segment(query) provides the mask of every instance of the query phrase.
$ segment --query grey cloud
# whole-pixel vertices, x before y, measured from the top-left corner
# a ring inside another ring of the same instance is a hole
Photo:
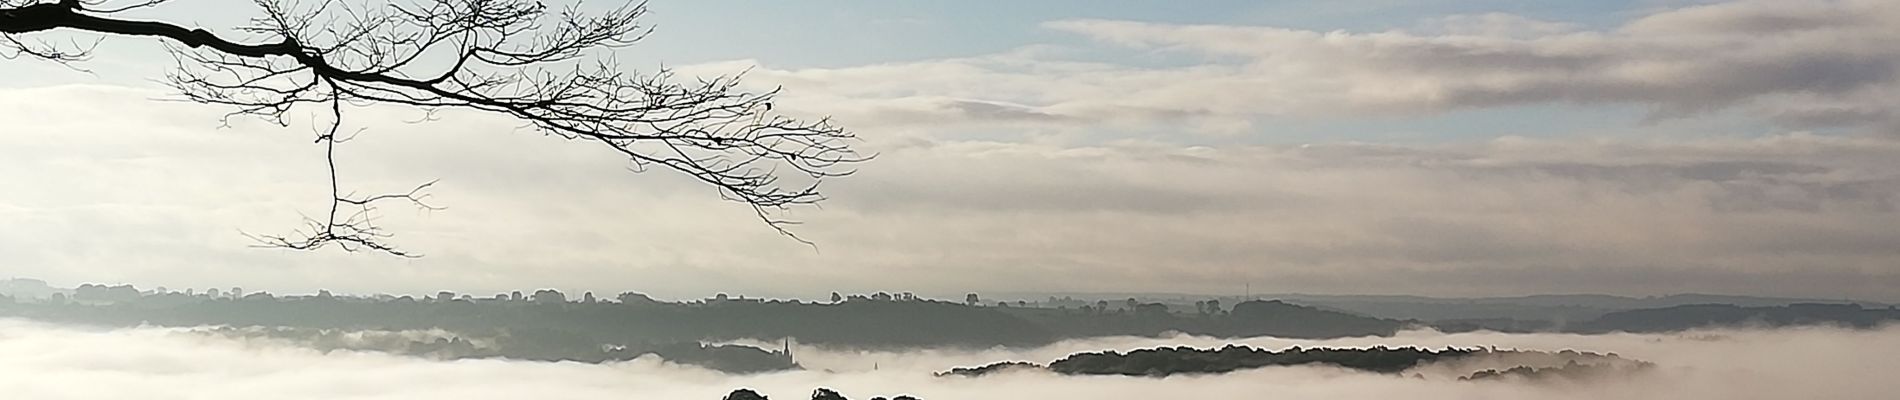
[[[1175,165],[1151,154],[1108,158],[1117,171],[1178,172],[1168,186],[1134,172],[1124,181],[1088,181],[1088,175],[1072,175],[1083,184],[1038,178],[1040,171],[1015,166],[1066,165],[1054,150],[984,158],[984,163],[1012,166],[1003,170],[970,168],[957,180],[866,180],[881,193],[873,202],[907,205],[902,211],[852,204],[851,213],[911,217],[933,210],[958,210],[959,223],[929,227],[947,248],[982,249],[993,255],[1060,249],[1063,259],[1027,256],[1016,261],[1115,273],[1105,277],[1164,275],[1186,288],[1244,277],[1300,287],[1367,287],[1368,281],[1414,290],[1441,290],[1471,283],[1453,274],[1415,277],[1411,285],[1365,277],[1412,270],[1453,271],[1512,270],[1512,274],[1482,273],[1489,288],[1528,286],[1560,291],[1565,283],[1535,277],[1553,265],[1574,265],[1579,274],[1602,274],[1598,279],[1569,279],[1562,282],[1616,287],[1616,282],[1673,276],[1677,267],[1709,266],[1694,273],[1775,276],[1799,269],[1822,280],[1841,279],[1836,288],[1878,297],[1876,286],[1862,283],[1900,278],[1883,260],[1900,255],[1900,236],[1884,227],[1900,218],[1891,206],[1900,193],[1890,161],[1867,162],[1837,155],[1863,150],[1857,142],[1844,142],[1790,161],[1768,153],[1734,153],[1751,147],[1746,142],[1701,151],[1634,151],[1638,161],[1567,155],[1599,145],[1569,144],[1569,151],[1549,152],[1537,145],[1522,152],[1492,148],[1411,148],[1388,146],[1227,149],[1195,156],[1210,161]],[[984,225],[974,219],[983,207],[1063,241],[1027,247],[958,236]],[[1339,276],[1339,281],[1300,285],[1287,280],[1315,269]],[[1102,208],[1095,199],[1130,201],[1129,196],[1147,196],[1152,207]],[[1016,185],[1049,184],[1045,191],[1023,191]],[[1039,204],[1036,215],[1019,215],[1014,210]],[[1070,282],[1086,287],[1113,286],[1113,282]],[[902,165],[919,159],[909,155],[891,158]],[[1644,293],[1657,287],[1622,286]],[[1825,290],[1818,283],[1801,290]],[[1672,160],[1687,155],[1701,161]],[[1198,196],[1182,200],[1174,192]]]
[[[1845,25],[1865,25],[1882,23],[1881,18],[1891,16],[1892,8],[1881,8],[1879,1],[1859,0],[1831,1],[1814,4],[1768,1],[1734,2],[1692,6],[1671,12],[1643,17],[1622,29],[1634,33],[1667,34],[1738,33],[1745,34],[1783,34],[1830,29]]]
[[[1738,59],[1722,60],[1718,55],[1707,64],[1677,66],[1686,69],[1677,76],[1632,80],[1625,77],[1577,76],[1559,70],[1517,83],[1494,85],[1479,84],[1447,87],[1440,102],[1451,107],[1483,107],[1558,101],[1586,103],[1631,103],[1656,105],[1658,115],[1673,117],[1686,116],[1728,107],[1762,96],[1790,93],[1814,93],[1830,95],[1845,95],[1858,89],[1894,83],[1895,59],[1868,59],[1866,55],[1829,53],[1809,54],[1777,54],[1771,59]],[[1803,121],[1811,125],[1816,122],[1811,116]],[[1838,120],[1834,124],[1847,124],[1854,120]]]
[[[1629,177],[1648,176],[1670,177],[1690,180],[1729,181],[1751,177],[1785,175],[1809,175],[1830,172],[1829,168],[1815,165],[1781,162],[1737,160],[1678,164],[1606,165],[1575,163],[1549,163],[1528,166],[1555,175],[1612,180]]]
[[[1295,201],[1292,195],[1257,186],[1238,177],[1226,187],[1200,185],[1190,176],[1167,176],[1172,173],[1191,174],[1204,168],[1227,169],[1235,165],[1171,151],[1155,155],[1140,155],[1141,149],[1087,149],[1070,152],[1057,149],[993,143],[989,144],[957,144],[889,152],[884,167],[862,172],[854,179],[837,185],[839,203],[864,213],[960,213],[1001,214],[1024,213],[1126,212],[1163,215],[1196,212],[1217,212],[1256,208]]]
[[[1875,124],[1890,121],[1899,121],[1891,109],[1855,106],[1817,106],[1797,105],[1774,110],[1771,118],[1793,127],[1804,128],[1824,128]]]
[[[1582,29],[1579,25],[1567,23],[1533,19],[1510,14],[1496,12],[1472,15],[1454,15],[1428,21],[1425,25],[1427,33],[1461,35],[1485,37],[1535,37],[1576,31]]]
[[[1712,185],[1715,191],[1706,196],[1713,210],[1734,212],[1776,210],[1819,212],[1825,209],[1856,209],[1877,212],[1892,212],[1900,198],[1900,182],[1892,178],[1864,179],[1845,179],[1827,176],[1836,172],[1835,168],[1811,163],[1735,160],[1669,164],[1615,164],[1547,163],[1512,166],[1487,166],[1480,169],[1494,173],[1518,173],[1530,171],[1563,179],[1582,179],[1614,186],[1637,193],[1653,193],[1678,190],[1686,185]]]
[[[1038,121],[1061,120],[1066,118],[1055,115],[1034,110],[1027,107],[989,102],[975,101],[952,101],[945,107],[956,111],[968,118],[983,120],[1027,120]]]
[[[1614,28],[1596,30],[1499,14],[1444,18],[1419,31],[1323,32],[1260,26],[1182,25],[1130,21],[1068,20],[1045,23],[1046,28],[1083,35],[1109,45],[1205,57],[1198,66],[1147,68],[1059,59],[1057,55],[1030,52],[819,70],[754,70],[758,83],[799,89],[801,106],[816,110],[878,109],[894,102],[933,102],[941,98],[957,98],[926,127],[870,113],[849,113],[864,124],[946,130],[1003,119],[1031,119],[1055,126],[1188,126],[1194,130],[1228,133],[1265,117],[1323,118],[1432,114],[1464,109],[1555,103],[1634,105],[1652,109],[1651,120],[1700,116],[1737,108],[1765,121],[1790,126],[1871,127],[1900,126],[1886,110],[1896,107],[1889,93],[1900,89],[1900,54],[1890,44],[1900,39],[1900,7],[1891,2],[1850,0],[1813,2],[1743,1],[1651,11]]]

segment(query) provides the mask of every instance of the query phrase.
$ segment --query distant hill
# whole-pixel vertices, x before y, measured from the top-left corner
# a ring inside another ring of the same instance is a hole
[[[1050,297],[1048,302],[1003,301],[982,305],[922,299],[906,294],[851,295],[830,303],[718,297],[690,302],[660,302],[631,291],[611,300],[585,295],[576,301],[553,289],[477,298],[445,292],[429,298],[379,296],[370,298],[329,295],[279,297],[266,293],[143,291],[128,285],[86,285],[70,290],[47,287],[42,281],[11,280],[1,287],[48,296],[0,297],[0,316],[115,326],[146,324],[168,326],[250,326],[389,331],[441,329],[474,336],[535,334],[563,338],[552,342],[585,344],[577,358],[598,352],[589,345],[641,348],[686,342],[794,338],[805,344],[860,348],[1040,346],[1066,339],[1109,336],[1155,336],[1179,333],[1217,337],[1325,338],[1391,335],[1409,326],[1428,326],[1451,332],[1478,330],[1594,332],[1621,331],[1648,332],[1719,326],[1821,324],[1867,327],[1900,317],[1886,305],[1871,308],[1853,304],[1787,303],[1793,299],[1702,295],[1685,295],[1639,298],[1593,295],[1557,295],[1478,299],[1441,299],[1406,296],[1290,296],[1286,299],[1239,301],[1228,306],[1217,300],[1165,299],[1149,303],[1132,297],[1116,301]],[[1730,300],[1739,304],[1699,305],[1679,302]]]
[[[1717,327],[1773,327],[1811,325],[1831,325],[1856,328],[1868,328],[1900,320],[1900,311],[1890,306],[1886,308],[1866,308],[1853,304],[1829,304],[1800,303],[1781,306],[1750,307],[1727,304],[1699,304],[1613,312],[1594,320],[1575,325],[1566,330],[1583,333],[1621,332],[1664,332]]]
[[[670,362],[691,365],[731,373],[755,373],[799,369],[789,350],[770,350],[744,345],[710,345],[697,342],[611,344],[605,345],[590,337],[543,329],[513,329],[488,335],[471,335],[432,330],[426,331],[391,331],[320,329],[277,327],[225,327],[191,328],[196,333],[233,338],[267,338],[292,342],[320,351],[372,351],[441,360],[502,358],[506,359],[544,361],[571,361],[593,363],[629,360],[653,354]]]
[[[1271,336],[1295,338],[1326,338],[1360,336],[1390,336],[1406,326],[1403,321],[1376,318],[1277,301],[1255,301],[1238,303],[1229,311],[1212,314],[1178,313],[1162,311],[1110,312],[1077,312],[1069,310],[1037,308],[1005,308],[1000,310],[1019,316],[1043,326],[1063,337],[1087,337],[1120,335],[1153,336],[1174,332],[1219,337]],[[1161,306],[1157,303],[1148,303],[1149,311]]]
[[[23,299],[47,299],[56,294],[64,296],[70,296],[74,290],[50,287],[44,280],[22,278],[11,278],[0,281],[0,296]]]
[[[856,300],[833,304],[732,300],[697,303],[652,303],[624,304],[607,302],[455,300],[411,299],[376,300],[349,298],[280,298],[254,294],[241,299],[205,299],[174,295],[144,296],[137,301],[108,303],[26,303],[0,304],[0,316],[16,316],[40,320],[118,326],[145,324],[168,326],[215,325],[384,330],[443,329],[467,334],[530,330],[575,335],[600,344],[618,344],[794,338],[810,344],[870,347],[946,346],[1032,346],[1060,340],[1047,329],[1029,321],[993,309],[940,302]]]
[[[591,346],[645,346],[683,342],[794,338],[805,344],[863,348],[1040,346],[1071,338],[1123,335],[1156,336],[1177,332],[1223,337],[1275,336],[1305,338],[1388,335],[1396,333],[1405,322],[1367,317],[1276,301],[1245,302],[1228,311],[1173,312],[1165,305],[1150,302],[1123,309],[1055,309],[972,305],[908,298],[854,296],[838,303],[721,299],[684,303],[657,302],[630,295],[628,303],[594,300],[568,301],[557,292],[545,291],[532,299],[408,298],[367,299],[322,295],[278,298],[267,293],[252,293],[236,298],[181,293],[145,294],[128,286],[87,285],[67,301],[0,301],[0,315],[51,321],[116,326],[148,324],[166,326],[250,326],[389,331],[440,329],[477,336],[537,334],[563,338],[544,342],[581,343]]]
[[[1232,303],[1256,299],[1276,299],[1303,305],[1385,319],[1431,321],[1474,320],[1510,320],[1531,321],[1540,326],[1558,326],[1594,319],[1610,312],[1701,304],[1726,304],[1755,307],[1811,303],[1856,304],[1871,308],[1883,308],[1892,304],[1856,300],[1770,297],[1703,294],[1678,294],[1663,296],[1636,297],[1593,294],[1560,294],[1500,297],[1435,297],[1400,295],[1354,295],[1266,294],[1247,296],[1216,296],[1158,293],[1063,293],[1059,294],[1015,294],[1022,298],[1080,299],[1084,300],[1133,298],[1145,302],[1160,302],[1172,305],[1192,303],[1199,300],[1216,299]]]

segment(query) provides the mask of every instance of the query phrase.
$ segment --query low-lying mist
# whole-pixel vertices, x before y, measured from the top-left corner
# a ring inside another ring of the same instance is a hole
[[[1315,340],[1260,338],[1233,340],[1186,336],[1163,338],[1122,337],[1067,341],[1039,348],[978,350],[852,351],[799,346],[793,349],[804,371],[739,376],[668,363],[653,357],[608,364],[471,359],[444,361],[371,352],[324,350],[281,339],[255,339],[212,334],[203,329],[152,328],[99,329],[0,319],[0,399],[217,399],[234,398],[307,399],[718,399],[738,387],[752,388],[778,399],[805,399],[815,387],[831,387],[854,399],[910,394],[923,399],[1153,399],[1304,398],[1429,399],[1870,399],[1900,394],[1900,381],[1887,376],[1900,368],[1900,326],[1873,330],[1814,328],[1764,330],[1717,330],[1655,335],[1618,334],[1602,335],[1403,332],[1400,336]],[[1543,380],[1462,381],[1422,369],[1427,378],[1359,372],[1327,367],[1273,367],[1225,374],[1153,378],[1110,376],[1062,376],[1042,371],[1016,371],[974,378],[931,376],[949,368],[1012,360],[1046,363],[1076,352],[1171,346],[1218,347],[1241,343],[1262,348],[1404,346],[1597,351],[1656,364],[1644,373],[1585,381]]]

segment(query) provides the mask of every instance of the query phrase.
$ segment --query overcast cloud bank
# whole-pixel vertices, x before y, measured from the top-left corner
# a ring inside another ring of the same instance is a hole
[[[1856,127],[1891,133],[1899,127],[1894,92],[1900,89],[1900,52],[1890,45],[1900,34],[1900,4],[1877,0],[1776,1],[1746,0],[1638,11],[1620,25],[1598,29],[1501,13],[1433,17],[1414,27],[1368,32],[1308,30],[1246,25],[1190,25],[1117,20],[1074,19],[1045,22],[1043,28],[1078,35],[1122,51],[1158,53],[1172,65],[1144,67],[1074,59],[1075,50],[1042,45],[994,55],[841,68],[752,70],[757,85],[786,85],[797,100],[815,110],[841,110],[848,121],[937,131],[944,126],[1024,126],[1098,129],[1105,125],[1150,124],[1204,132],[1250,132],[1272,128],[1255,124],[1262,117],[1314,118],[1436,114],[1450,111],[1540,104],[1636,106],[1649,110],[1651,119],[1673,119],[1735,109],[1760,121],[1798,128]],[[723,66],[703,66],[710,71],[729,71],[761,61],[737,61]]]
[[[400,242],[428,256],[418,260],[253,249],[239,231],[276,233],[322,205],[321,153],[302,145],[301,132],[240,123],[230,129],[211,129],[217,109],[145,100],[160,93],[104,87],[57,87],[0,93],[5,110],[41,116],[17,123],[18,132],[1,137],[0,212],[10,223],[0,234],[0,260],[12,275],[47,278],[57,284],[136,282],[176,288],[241,286],[271,291],[428,294],[441,289],[480,294],[543,287],[611,294],[634,289],[666,298],[699,298],[717,292],[821,299],[830,292],[910,291],[950,299],[969,291],[1130,291],[1238,294],[1246,282],[1257,292],[1288,291],[1447,295],[1453,296],[1592,292],[1645,295],[1693,292],[1896,300],[1890,288],[1899,286],[1900,211],[1900,143],[1884,139],[1795,133],[1760,137],[1614,138],[1506,138],[1434,144],[1339,143],[1205,147],[1132,140],[1084,146],[940,139],[879,141],[877,166],[834,185],[826,208],[795,210],[800,235],[819,243],[818,251],[774,235],[742,208],[674,175],[638,174],[582,145],[517,132],[502,121],[471,116],[418,125],[401,124],[415,112],[371,108],[359,114],[373,130],[344,150],[345,185],[366,192],[441,179],[432,199],[447,211],[385,210],[385,221]],[[89,118],[91,107],[121,107],[116,119]]]
[[[283,292],[491,293],[544,287],[608,295],[631,289],[678,300],[718,293],[821,299],[833,292],[909,291],[950,300],[969,292],[1173,292],[1238,295],[1245,291],[1476,296],[1570,293],[1653,295],[1689,292],[1899,301],[1900,213],[1900,142],[1891,141],[1900,7],[1884,0],[1811,2],[1747,1],[1643,10],[1612,26],[1592,27],[1499,14],[1438,17],[1414,27],[1368,32],[1090,20],[1048,21],[1043,28],[1078,35],[1115,49],[1184,58],[1197,66],[1137,66],[1066,60],[1060,48],[1036,47],[991,56],[823,69],[780,69],[754,61],[680,67],[683,73],[728,72],[760,63],[746,79],[762,87],[785,85],[783,107],[794,112],[836,115],[881,156],[855,177],[832,182],[824,209],[796,209],[797,231],[818,249],[776,236],[746,209],[689,180],[661,172],[632,175],[618,157],[581,144],[519,132],[517,120],[451,113],[430,124],[405,124],[423,113],[399,108],[352,109],[349,120],[370,130],[340,151],[345,191],[391,192],[440,178],[431,199],[447,211],[384,210],[393,241],[428,257],[416,260],[252,249],[242,233],[281,234],[326,205],[322,159],[303,120],[284,130],[244,120],[217,129],[222,108],[153,101],[162,91],[105,86],[53,86],[0,91],[0,117],[12,122],[0,141],[0,262],[8,275],[46,278],[57,285],[132,282],[176,288],[237,287]],[[1661,120],[1744,116],[1742,126],[1775,125],[1777,133],[1621,131],[1547,135],[1537,121],[1523,121],[1523,135],[1386,142],[1337,139],[1309,144],[1287,143],[1261,121],[1419,115],[1542,104],[1645,108]]]

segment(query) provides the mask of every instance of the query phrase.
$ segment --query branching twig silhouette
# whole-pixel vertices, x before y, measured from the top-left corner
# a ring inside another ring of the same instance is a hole
[[[644,3],[632,3],[594,14],[580,12],[578,4],[555,11],[531,0],[402,0],[359,4],[344,0],[254,0],[261,16],[234,30],[247,40],[230,40],[211,32],[167,23],[116,18],[115,13],[166,5],[167,0],[77,1],[0,0],[0,56],[39,58],[67,64],[84,60],[93,47],[21,40],[21,35],[63,28],[97,33],[166,38],[177,68],[165,80],[183,99],[233,108],[224,118],[255,117],[287,127],[291,109],[322,106],[332,118],[316,139],[325,149],[331,180],[332,205],[326,218],[307,220],[305,229],[288,236],[252,235],[267,246],[309,250],[335,244],[349,251],[372,250],[402,256],[414,256],[382,241],[390,236],[374,224],[375,202],[403,201],[424,209],[439,209],[424,202],[430,182],[405,193],[353,197],[342,193],[336,181],[335,151],[346,109],[377,104],[409,105],[424,110],[423,120],[435,119],[438,110],[463,109],[502,114],[524,121],[529,128],[566,139],[590,142],[628,160],[636,172],[656,167],[685,174],[715,188],[722,198],[748,204],[762,221],[780,233],[803,242],[785,228],[795,222],[776,217],[769,211],[824,200],[817,188],[824,179],[852,174],[851,165],[870,159],[847,146],[855,137],[826,119],[803,121],[771,112],[777,89],[751,93],[739,87],[739,76],[721,76],[682,83],[666,68],[650,74],[627,73],[599,53],[633,44],[652,31],[638,21],[648,11]]]

